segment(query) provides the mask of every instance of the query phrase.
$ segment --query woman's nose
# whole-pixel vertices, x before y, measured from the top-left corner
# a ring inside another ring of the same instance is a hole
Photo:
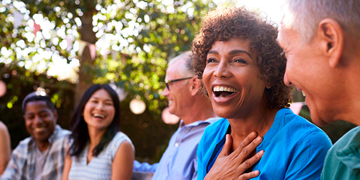
[[[96,107],[98,109],[102,110],[104,106],[104,103],[101,102],[97,104]]]
[[[219,78],[224,77],[228,77],[230,75],[227,63],[225,62],[220,62],[215,70],[214,75],[214,76]]]

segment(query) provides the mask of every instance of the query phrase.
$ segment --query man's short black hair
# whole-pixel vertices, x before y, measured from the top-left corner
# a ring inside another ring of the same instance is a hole
[[[37,101],[45,101],[48,108],[52,110],[55,110],[55,106],[52,102],[49,96],[46,94],[42,92],[33,92],[29,94],[24,98],[24,99],[22,103],[22,108],[24,115],[26,112],[26,106],[28,102]]]

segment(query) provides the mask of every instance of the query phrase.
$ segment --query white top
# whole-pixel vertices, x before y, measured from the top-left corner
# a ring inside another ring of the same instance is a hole
[[[49,152],[49,148],[42,152],[40,150],[37,146],[35,152],[36,159],[35,157],[35,172],[34,177],[35,175],[35,180],[41,180],[43,179],[42,174],[46,160],[46,156],[47,157]]]
[[[97,157],[93,157],[91,161],[87,165],[87,155],[89,144],[87,144],[82,152],[78,159],[74,156],[71,157],[72,161],[71,168],[69,174],[69,180],[75,179],[78,180],[92,180],[90,179],[99,180],[107,180],[111,179],[112,168],[112,164],[116,153],[119,147],[122,142],[127,141],[134,147],[130,139],[122,132],[118,132],[111,141],[108,145],[106,145],[102,151]]]

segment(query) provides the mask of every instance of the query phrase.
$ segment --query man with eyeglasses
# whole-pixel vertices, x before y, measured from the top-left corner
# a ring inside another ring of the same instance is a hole
[[[169,107],[169,112],[181,118],[178,130],[173,135],[170,140],[169,144],[160,161],[158,164],[150,165],[146,163],[140,164],[137,160],[134,164],[134,171],[146,171],[148,172],[155,171],[152,179],[157,180],[165,180],[169,179],[173,180],[177,179],[181,180],[192,179],[197,179],[197,147],[205,128],[210,124],[219,119],[214,113],[208,97],[200,90],[201,82],[194,73],[191,60],[191,52],[189,51],[181,54],[173,59],[169,62],[165,80],[166,87],[163,92],[163,95],[168,99]]]

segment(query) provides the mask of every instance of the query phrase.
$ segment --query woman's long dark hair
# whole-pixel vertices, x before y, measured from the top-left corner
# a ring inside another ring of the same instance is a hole
[[[95,91],[102,89],[106,90],[109,94],[113,102],[113,105],[115,109],[115,114],[113,120],[101,138],[100,142],[95,147],[92,152],[94,157],[98,156],[103,149],[105,145],[109,143],[120,129],[120,102],[117,93],[109,85],[105,84],[102,85],[98,84],[94,84],[87,89],[81,99],[78,105],[74,111],[70,122],[72,134],[70,136],[72,143],[69,150],[70,156],[74,156],[79,157],[80,154],[84,149],[86,145],[89,140],[89,134],[87,125],[82,114],[83,114],[84,108],[86,104]]]

